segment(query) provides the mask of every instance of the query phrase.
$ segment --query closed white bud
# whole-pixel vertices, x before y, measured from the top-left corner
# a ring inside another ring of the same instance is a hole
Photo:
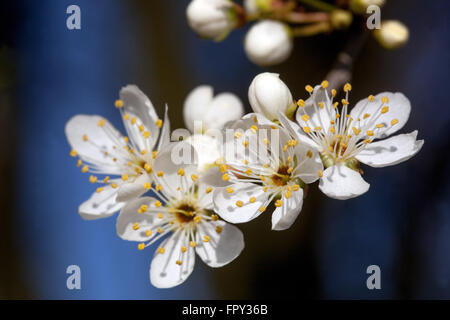
[[[247,14],[257,14],[257,13],[270,11],[271,7],[271,4],[273,0],[244,0],[244,7]]]
[[[235,4],[229,0],[192,0],[188,6],[186,11],[188,24],[198,35],[204,38],[211,39],[219,41],[226,37],[238,24],[238,18]]]
[[[291,36],[289,26],[281,22],[269,20],[263,20],[253,25],[248,32],[245,38],[245,50],[249,59],[256,64],[263,66],[268,66],[281,63],[289,57],[293,48],[293,40]]]
[[[241,118],[244,112],[243,105],[239,98],[235,95],[231,93],[221,93],[214,97],[213,94],[213,87],[204,85],[196,88],[188,95],[184,103],[183,112],[184,121],[187,128],[194,133],[204,133],[208,130],[213,129],[221,129],[227,122],[236,120]]]
[[[381,8],[385,4],[385,0],[350,0],[349,6],[350,10],[358,14],[366,14],[367,8],[372,5],[375,5]]]
[[[404,45],[408,41],[409,37],[409,30],[404,24],[399,21],[393,20],[387,20],[381,22],[380,29],[374,30],[374,36],[383,47],[387,49],[395,49],[400,47]]]
[[[279,75],[275,73],[270,73],[266,72],[258,75],[254,78],[249,88],[248,96],[250,105],[255,113],[260,113],[270,120],[277,120],[279,111],[285,114],[290,105],[293,103],[292,95],[289,89],[283,81],[279,79]]]

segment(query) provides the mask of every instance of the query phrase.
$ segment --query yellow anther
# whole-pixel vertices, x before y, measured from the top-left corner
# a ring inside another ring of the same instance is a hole
[[[141,205],[137,211],[140,215],[141,214],[147,211],[148,207],[148,206],[144,204],[142,205]]]
[[[147,163],[145,163],[144,166],[144,168],[147,173],[151,173],[153,170],[152,166]]]
[[[99,127],[103,127],[105,125],[105,121],[106,120],[103,119],[99,120],[97,124]]]
[[[87,142],[88,141],[88,137],[85,133],[82,138],[84,142]]]
[[[151,183],[147,182],[144,184],[144,188],[147,190],[150,190],[151,188]]]
[[[344,92],[347,92],[352,90],[352,88],[351,84],[347,83],[344,85],[343,91],[344,89]]]
[[[191,246],[189,247],[196,247],[196,242],[194,241],[190,241],[189,245]]]
[[[157,200],[158,201],[155,201],[154,205],[156,206],[154,207],[159,207],[163,204],[161,202]]]
[[[251,197],[249,200],[250,203],[252,203],[256,202],[256,198],[255,197]]]
[[[164,175],[163,171],[158,171],[157,174],[158,177],[162,177]]]
[[[341,101],[342,105],[348,105],[349,103],[346,99],[342,99]]]
[[[158,151],[153,151],[152,154],[152,158],[155,159],[158,154]]]
[[[121,108],[125,105],[124,104],[122,100],[119,99],[115,101],[115,107],[117,108]]]
[[[157,251],[158,253],[163,254],[165,251],[165,249],[161,247],[159,247]]]
[[[388,97],[384,96],[383,96],[381,100],[382,103],[389,103],[389,101]]]
[[[223,164],[219,166],[219,169],[221,173],[225,173],[226,172],[228,168],[227,165]]]
[[[298,191],[300,188],[300,186],[296,184],[292,185],[292,190],[294,191]]]
[[[141,150],[140,154],[143,155],[144,155],[148,152],[146,151],[148,150],[145,149]]]
[[[375,133],[371,130],[367,130],[366,134],[368,135],[366,136],[373,136],[374,134]]]
[[[140,228],[139,223],[134,223],[132,228],[134,229],[132,230],[136,230],[135,231],[139,229]]]
[[[217,233],[221,233],[222,231],[223,230],[221,226],[216,226],[216,231]]]
[[[82,160],[80,159],[78,159],[77,163],[77,167],[80,167],[82,164]]]
[[[119,186],[115,183],[112,183],[111,186],[114,190],[115,189]]]
[[[234,191],[235,190],[231,187],[227,187],[226,190],[227,193],[232,194]]]
[[[330,133],[331,131],[334,135],[336,132],[336,131],[333,125],[332,127],[331,125],[330,129]]]
[[[283,201],[279,199],[279,200],[276,201],[275,204],[276,207],[281,207],[283,203]]]
[[[196,216],[193,218],[194,222],[199,223],[201,221],[201,217],[200,216]]]
[[[381,113],[384,114],[388,112],[389,111],[389,107],[387,106],[386,106],[381,109]]]
[[[198,176],[194,174],[192,174],[191,177],[192,181],[194,181],[194,182],[198,180]]]
[[[370,115],[369,113],[366,113],[363,115],[363,119],[366,119],[371,116]]]
[[[124,120],[128,120],[130,117],[130,115],[129,114],[125,114],[124,116]]]
[[[335,97],[337,93],[338,92],[334,89],[331,90],[332,97]]]
[[[312,158],[313,154],[311,150],[308,150],[306,154],[307,157]]]
[[[110,177],[108,176],[107,176],[103,179],[103,183],[106,184],[109,182]]]
[[[260,212],[264,212],[266,209],[266,207],[265,206],[261,206],[259,209]]]
[[[293,167],[289,167],[287,171],[288,174],[291,174],[294,169]]]
[[[144,138],[148,139],[150,136],[150,132],[146,131],[143,133]]]
[[[72,157],[76,157],[78,153],[77,152],[76,150],[71,150],[70,153],[71,158]]]
[[[210,241],[210,237],[207,235],[206,234],[203,238],[203,242],[209,242]]]
[[[252,125],[251,128],[250,128],[253,133],[255,133],[258,129],[259,128],[255,125]]]
[[[324,107],[324,102],[318,102],[318,105],[320,109],[323,109]]]
[[[159,184],[155,186],[155,190],[157,191],[161,191],[163,189],[162,185]]]
[[[283,152],[286,152],[288,147],[288,145],[284,145],[286,146],[283,146]]]
[[[307,85],[306,84],[305,89],[307,92],[312,93],[313,91],[313,87],[309,85]]]
[[[212,187],[208,187],[205,191],[208,195],[212,190],[213,188]]]
[[[304,114],[301,118],[304,122],[305,120],[305,122],[309,120],[311,118],[306,114]]]
[[[142,124],[140,126],[139,124],[139,128],[138,126],[140,132],[144,131],[144,125]]]
[[[354,127],[352,127],[352,129],[354,133],[356,136],[360,134],[361,130],[361,129]]]
[[[161,234],[163,232],[162,228],[158,227],[160,228],[157,228],[157,232]]]
[[[297,102],[297,105],[300,107],[304,107],[305,105],[305,101],[301,99],[300,98]]]
[[[368,98],[369,101],[372,102],[373,102],[375,98],[374,97],[373,95],[369,95]]]
[[[135,124],[137,120],[136,117],[133,117],[131,120],[131,124],[135,125],[133,124]]]
[[[334,125],[335,124],[335,120],[331,120],[330,123],[330,124]]]
[[[224,181],[228,181],[230,178],[228,174],[226,172],[222,177],[222,178]]]
[[[367,144],[371,142],[371,140],[370,139],[366,139],[362,142],[365,144]]]
[[[217,221],[219,219],[218,215],[214,214],[212,216],[211,214],[211,218],[213,221]]]
[[[242,135],[242,133],[240,132],[235,132],[234,135],[235,138],[237,139],[241,137]]]
[[[129,138],[125,136],[124,138],[124,142],[127,143],[129,142]]]
[[[249,167],[245,172],[247,175],[251,175],[253,172]]]
[[[143,250],[145,247],[145,243],[142,243],[138,244],[138,250]]]
[[[181,260],[177,260],[176,263],[177,265],[181,266],[182,265],[182,261]]]
[[[382,123],[376,124],[376,127],[379,128],[383,128],[384,126],[384,124]]]
[[[392,120],[391,121],[391,126],[392,126],[398,123],[400,121],[398,119],[394,119]]]
[[[161,219],[163,218],[163,214],[162,213],[158,213],[157,216],[160,220]]]
[[[323,177],[323,171],[322,170],[318,170],[318,177],[321,178]]]
[[[181,252],[183,252],[183,253],[187,251],[187,250],[186,246],[182,246],[181,248]]]
[[[121,178],[122,178],[123,181],[127,181],[129,178],[128,174],[123,174]]]
[[[185,172],[183,168],[179,168],[179,170],[177,172],[178,175],[183,176],[185,175]]]
[[[82,173],[86,173],[89,169],[87,165],[86,165],[82,167],[81,171]]]
[[[264,182],[265,181],[265,177],[261,175],[260,177],[259,175],[259,179]]]
[[[151,236],[152,232],[151,230],[146,230],[145,233],[146,236],[149,237]]]
[[[95,176],[91,175],[89,178],[89,180],[92,184],[93,183],[97,182],[98,178]]]
[[[264,144],[267,145],[269,144],[269,140],[266,138],[264,138],[263,141]]]
[[[333,102],[333,108],[336,109],[337,109],[337,108],[339,104],[339,102],[335,102],[334,104]]]
[[[103,191],[103,187],[100,187],[96,189],[96,193],[99,193]]]
[[[322,81],[321,85],[323,88],[327,88],[329,84],[328,81],[324,80],[325,81]]]
[[[237,201],[236,202],[236,206],[241,207],[242,207],[244,203],[240,200],[239,200]]]
[[[249,143],[247,140],[245,140],[241,143],[245,146],[243,147],[247,147]]]
[[[263,188],[263,192],[267,192],[269,187],[268,186],[264,186]]]
[[[163,124],[163,121],[161,119],[157,119],[159,120],[156,120],[155,125],[156,123],[157,127],[161,128]]]

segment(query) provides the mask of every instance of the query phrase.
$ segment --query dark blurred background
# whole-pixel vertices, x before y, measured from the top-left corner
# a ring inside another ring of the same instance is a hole
[[[120,115],[112,105],[122,85],[136,83],[150,98],[161,115],[165,102],[169,104],[172,128],[183,127],[182,104],[189,91],[199,84],[212,84],[217,92],[230,91],[240,96],[249,111],[247,91],[253,76],[265,70],[280,73],[296,98],[305,98],[304,85],[320,83],[330,69],[337,54],[345,46],[347,35],[342,33],[296,40],[294,53],[287,62],[277,67],[263,69],[249,63],[241,45],[247,28],[235,31],[222,43],[200,40],[188,27],[184,16],[188,0],[143,1],[76,0],[0,1],[0,135],[2,150],[0,161],[0,299],[210,299],[271,298],[368,299],[450,299],[450,108],[447,101],[449,67],[450,1],[388,0],[382,11],[382,19],[400,19],[410,28],[410,42],[397,51],[384,51],[372,38],[367,41],[354,67],[351,102],[382,91],[401,91],[411,100],[413,108],[410,120],[402,131],[406,133],[418,129],[420,139],[426,139],[423,150],[409,161],[393,167],[377,169],[365,167],[365,178],[371,185],[370,191],[359,198],[342,202],[326,198],[315,186],[311,187],[300,217],[291,229],[281,232],[270,231],[270,214],[240,227],[245,235],[246,247],[242,255],[230,265],[220,269],[210,269],[199,261],[191,277],[182,285],[174,289],[158,290],[150,286],[148,274],[153,248],[138,252],[134,243],[122,241],[115,234],[115,217],[96,221],[84,221],[77,215],[77,208],[94,190],[69,156],[69,148],[64,133],[64,125],[73,115],[82,113],[103,115],[122,130]],[[81,266],[82,290],[66,289],[66,267],[73,264]],[[70,31],[66,27],[66,7],[76,3],[81,9],[81,30]],[[368,290],[366,268],[373,264],[381,267],[381,290]]]

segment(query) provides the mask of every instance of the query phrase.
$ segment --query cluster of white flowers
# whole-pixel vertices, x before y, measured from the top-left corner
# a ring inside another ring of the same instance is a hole
[[[90,173],[89,182],[99,185],[91,198],[79,207],[79,213],[85,220],[109,217],[120,210],[115,231],[122,239],[138,242],[139,251],[158,242],[150,270],[150,283],[159,288],[173,287],[185,281],[193,270],[196,254],[210,267],[221,267],[233,261],[244,249],[243,233],[231,224],[248,222],[267,211],[272,211],[272,230],[285,230],[294,223],[301,210],[308,185],[319,180],[319,189],[329,197],[344,200],[361,195],[369,189],[369,184],[363,180],[360,163],[375,167],[394,165],[409,159],[421,149],[424,141],[416,140],[417,131],[386,138],[403,127],[409,117],[411,106],[404,94],[386,92],[361,100],[349,111],[349,83],[344,86],[345,97],[339,102],[335,101],[337,90],[328,90],[326,81],[315,87],[307,86],[308,99],[294,101],[290,90],[277,74],[263,73],[255,77],[249,88],[248,98],[254,112],[244,115],[242,102],[232,93],[223,93],[214,97],[212,88],[208,86],[196,87],[187,97],[184,106],[184,118],[191,135],[182,141],[172,142],[167,110],[163,121],[159,119],[149,99],[136,86],[128,85],[120,90],[120,99],[114,103],[121,113],[127,136],[122,136],[107,120],[95,115],[78,115],[69,120],[66,126],[66,136],[72,148],[71,153],[83,173]]]

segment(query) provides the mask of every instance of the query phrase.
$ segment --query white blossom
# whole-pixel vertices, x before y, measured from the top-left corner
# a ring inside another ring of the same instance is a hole
[[[137,249],[142,250],[167,235],[166,239],[162,242],[156,250],[150,268],[150,281],[156,288],[168,288],[176,286],[185,281],[192,272],[194,267],[196,254],[208,265],[213,268],[224,266],[236,258],[244,248],[243,235],[239,229],[219,219],[213,209],[212,196],[213,188],[196,170],[196,165],[183,164],[178,165],[173,161],[172,153],[185,142],[173,143],[157,156],[154,162],[154,170],[151,175],[155,185],[153,191],[157,197],[144,197],[131,201],[122,209],[117,221],[117,232],[121,239],[140,242]]]
[[[125,128],[128,136],[124,136],[118,131],[103,117],[96,115],[77,115],[70,119],[66,125],[65,130],[68,141],[72,148],[71,156],[79,158],[77,164],[83,173],[91,173],[89,180],[92,184],[98,184],[96,191],[89,200],[83,203],[79,208],[79,214],[85,219],[96,219],[110,216],[119,210],[124,204],[123,202],[141,195],[147,190],[143,186],[152,182],[148,175],[152,170],[152,163],[158,151],[168,143],[170,127],[167,115],[167,106],[164,123],[158,117],[151,102],[147,97],[137,86],[129,85],[120,90],[120,99],[115,102],[115,106],[120,110]]]
[[[278,74],[265,72],[258,75],[254,78],[249,88],[248,95],[249,102],[254,112],[263,114],[264,116],[270,120],[274,120],[278,118],[278,112],[286,113],[289,106],[293,104],[293,100],[291,92],[284,82],[280,79]]]
[[[226,37],[230,31],[231,31],[238,25],[238,19],[234,3],[229,0],[192,0],[188,6],[186,11],[187,19],[189,26],[202,37],[219,41]]]
[[[272,230],[283,230],[288,228],[293,224],[301,210],[303,202],[304,192],[303,188],[318,179],[318,172],[324,168],[319,155],[315,150],[300,143],[296,139],[292,138],[287,130],[274,124],[261,115],[249,114],[229,127],[234,131],[234,138],[225,142],[224,162],[219,168],[222,174],[222,180],[229,184],[217,188],[214,192],[214,199],[215,211],[225,220],[232,223],[240,223],[247,222],[257,217],[267,210],[269,204],[274,203],[276,208],[272,215]]]
[[[328,84],[325,80],[321,85],[314,88],[307,86],[307,90],[312,93],[310,98],[305,101],[299,100],[299,107],[297,113],[297,124],[280,114],[280,121],[300,141],[316,149],[321,155],[322,160],[326,169],[320,173],[321,177],[319,187],[329,197],[342,200],[358,196],[368,191],[370,185],[361,177],[360,162],[373,167],[382,167],[394,165],[407,160],[419,152],[423,145],[424,140],[416,140],[417,130],[407,134],[401,134],[387,138],[404,126],[408,119],[411,109],[410,101],[401,93],[384,92],[359,101],[351,111],[349,111],[349,93],[351,89],[350,83],[344,86],[346,97],[340,102],[343,106],[339,108],[339,102],[332,102],[337,92],[333,89],[330,96],[326,89]]]
[[[246,35],[244,43],[245,50],[249,59],[256,64],[264,66],[276,65],[286,60],[291,54],[293,47],[293,40],[290,34],[289,26],[279,21],[267,20],[262,20],[262,21],[255,23],[250,29]]]
[[[409,30],[404,24],[399,21],[393,20],[386,20],[381,22],[380,29],[376,29],[373,34],[374,36],[383,47],[387,49],[395,49],[400,47],[404,45],[408,41],[409,37]]]

